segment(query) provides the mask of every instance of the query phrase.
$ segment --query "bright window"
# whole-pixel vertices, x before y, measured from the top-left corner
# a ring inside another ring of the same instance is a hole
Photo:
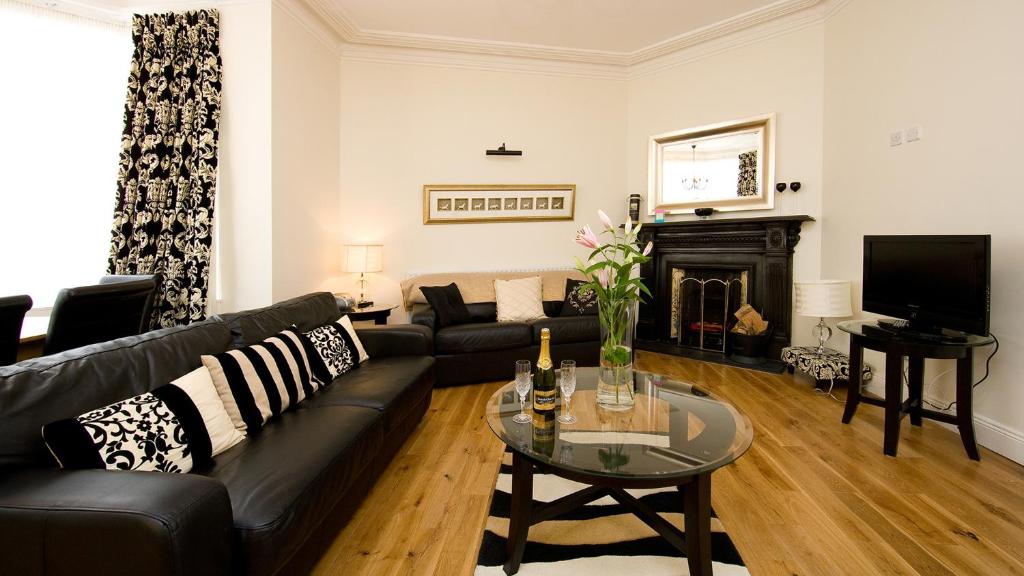
[[[94,283],[105,273],[115,201],[123,111],[132,47],[130,28],[37,9],[20,9],[0,0],[0,271],[0,296],[26,293],[33,297],[35,307],[49,307],[60,288]]]

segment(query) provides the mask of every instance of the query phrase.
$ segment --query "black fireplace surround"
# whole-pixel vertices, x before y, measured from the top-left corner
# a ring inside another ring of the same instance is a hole
[[[653,298],[639,305],[636,348],[665,352],[681,352],[671,334],[672,270],[679,267],[693,272],[703,269],[746,271],[747,275],[747,301],[775,328],[768,350],[768,358],[778,359],[782,348],[789,345],[791,333],[791,299],[793,279],[792,255],[799,240],[802,223],[814,219],[806,215],[736,218],[643,224],[639,237],[641,246],[653,241],[652,259],[641,267],[640,273],[652,291]]]

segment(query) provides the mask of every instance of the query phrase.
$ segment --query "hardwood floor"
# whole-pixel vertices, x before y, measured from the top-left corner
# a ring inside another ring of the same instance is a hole
[[[812,382],[801,376],[768,374],[651,353],[638,353],[638,367],[697,383],[730,402],[750,418],[756,431],[753,446],[743,458],[713,474],[712,504],[753,574],[821,575],[836,574],[972,574],[997,575],[1024,574],[1024,468],[983,448],[981,463],[968,460],[956,434],[927,420],[922,428],[903,426],[898,458],[882,456],[882,409],[861,405],[851,425],[841,425],[842,403],[812,391]],[[495,383],[436,390],[430,412],[315,569],[315,575],[410,574],[467,575],[472,573],[503,446],[488,428],[483,416],[485,401],[501,384]]]

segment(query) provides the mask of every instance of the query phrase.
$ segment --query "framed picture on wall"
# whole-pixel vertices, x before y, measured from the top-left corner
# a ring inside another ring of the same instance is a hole
[[[575,184],[553,185],[520,185],[503,184],[499,185],[423,185],[423,204],[424,224],[482,223],[497,222],[559,221],[573,219],[575,202]]]

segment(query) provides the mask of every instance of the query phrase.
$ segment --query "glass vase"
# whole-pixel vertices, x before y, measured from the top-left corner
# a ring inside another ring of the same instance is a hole
[[[599,302],[600,344],[600,353],[597,396],[597,401],[600,407],[612,410],[630,410],[634,404],[635,391],[632,365],[633,361],[633,350],[632,346],[636,300],[609,300]]]

